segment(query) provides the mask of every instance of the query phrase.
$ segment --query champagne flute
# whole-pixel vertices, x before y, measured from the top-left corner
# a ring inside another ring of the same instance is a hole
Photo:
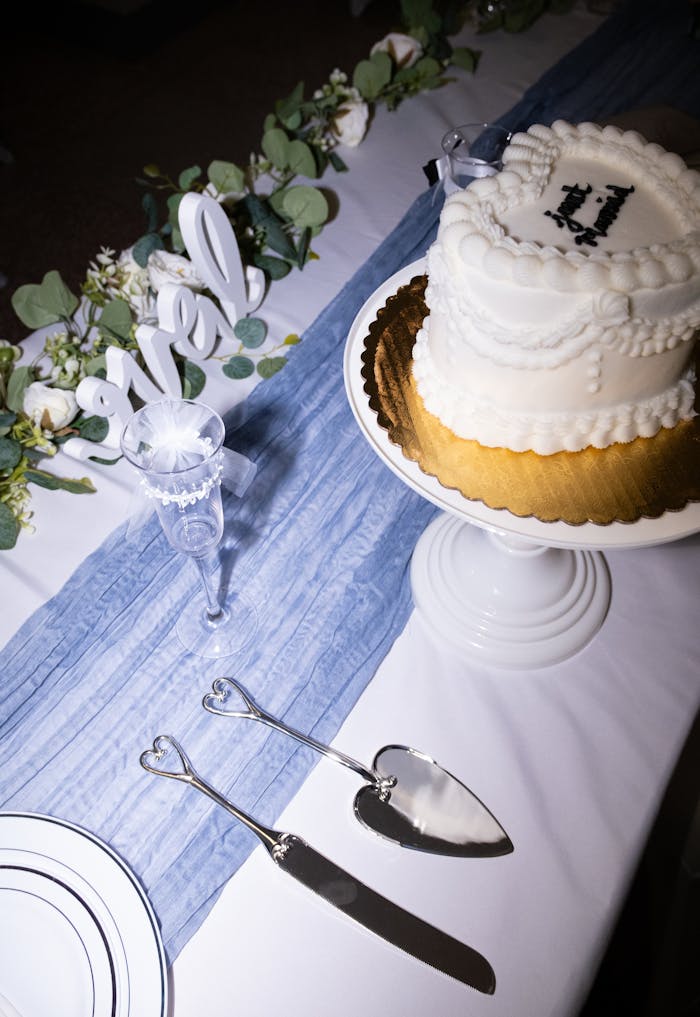
[[[224,528],[221,486],[225,429],[221,417],[206,405],[189,400],[166,399],[159,402],[147,404],[133,414],[122,433],[120,450],[140,474],[145,494],[154,501],[162,528],[171,546],[192,558],[200,575],[203,595],[195,610],[182,614],[176,625],[177,635],[185,648],[198,655],[209,658],[226,657],[240,650],[253,638],[257,625],[256,609],[239,593],[222,597],[214,588],[207,562],[220,543]]]

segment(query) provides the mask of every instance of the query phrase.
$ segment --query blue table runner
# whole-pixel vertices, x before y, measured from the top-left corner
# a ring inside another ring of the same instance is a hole
[[[251,834],[201,795],[143,772],[138,757],[158,733],[179,737],[202,776],[263,822],[272,825],[319,757],[257,723],[214,718],[202,709],[200,700],[218,674],[237,675],[267,709],[323,741],[331,740],[404,626],[411,609],[408,569],[415,542],[437,509],[401,483],[380,461],[360,433],[345,398],[342,354],[352,319],[365,301],[388,276],[423,255],[435,236],[441,201],[426,189],[392,233],[311,326],[284,371],[256,389],[243,407],[227,418],[227,443],[257,461],[258,475],[243,500],[227,496],[222,572],[256,604],[260,625],[253,644],[223,664],[204,661],[180,650],[173,628],[179,613],[190,609],[199,582],[192,564],[168,546],[155,517],[130,541],[122,525],[79,568],[60,592],[29,619],[0,655],[0,807],[45,813],[79,824],[107,841],[136,873],[156,910],[170,962],[206,917],[224,885],[257,843]],[[629,108],[664,103],[700,116],[700,43],[690,35],[690,4],[680,1],[662,5],[631,2],[542,77],[500,121],[514,130],[534,122],[594,120]]]

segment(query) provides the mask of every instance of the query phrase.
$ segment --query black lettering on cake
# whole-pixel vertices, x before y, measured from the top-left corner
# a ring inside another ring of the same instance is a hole
[[[567,228],[576,235],[574,239],[577,245],[587,244],[591,246],[597,246],[597,238],[607,236],[607,231],[616,219],[622,206],[629,195],[634,192],[634,186],[626,187],[615,185],[606,185],[606,189],[611,192],[604,200],[600,197],[596,198],[596,202],[603,205],[592,226],[585,226],[572,216],[582,207],[592,190],[592,186],[580,187],[577,183],[572,186],[562,186],[561,190],[567,195],[558,206],[556,212],[545,210],[544,215],[553,219],[559,228]]]
[[[573,232],[579,232],[584,229],[583,225],[573,218],[573,214],[584,204],[587,195],[592,189],[591,184],[583,189],[577,184],[571,186],[564,186],[560,189],[568,194],[559,205],[556,212],[545,211],[545,215],[552,218],[560,229],[566,226]]]
[[[596,237],[605,237],[609,228],[616,219],[622,206],[629,194],[634,192],[633,185],[627,188],[608,184],[606,189],[612,192],[606,199],[592,226],[586,228],[575,237],[575,244],[580,245],[585,243],[597,247]]]

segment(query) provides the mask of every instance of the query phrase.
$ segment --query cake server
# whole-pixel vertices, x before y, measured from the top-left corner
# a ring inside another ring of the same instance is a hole
[[[181,746],[171,735],[158,735],[154,741],[153,748],[141,753],[140,764],[150,773],[184,782],[206,795],[240,821],[257,836],[274,862],[283,870],[363,926],[414,957],[482,993],[493,994],[495,990],[495,974],[488,960],[472,948],[410,913],[364,884],[321,854],[296,835],[265,827],[241,810],[199,777]]]
[[[239,683],[228,677],[214,679],[211,691],[203,697],[203,707],[215,715],[257,720],[284,734],[288,735],[359,774],[367,782],[357,793],[354,800],[354,814],[367,827],[384,837],[410,848],[446,855],[466,857],[493,857],[513,852],[513,844],[501,826],[484,804],[460,781],[425,754],[403,745],[387,745],[378,751],[370,768],[350,757],[286,725],[262,709]],[[232,696],[238,696],[239,703],[226,704]]]

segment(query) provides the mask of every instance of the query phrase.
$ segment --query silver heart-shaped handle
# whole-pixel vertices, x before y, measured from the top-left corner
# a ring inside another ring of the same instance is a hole
[[[219,716],[236,717],[246,719],[255,719],[268,722],[269,718],[242,686],[229,677],[217,677],[212,684],[212,690],[205,695],[202,702],[205,709],[209,712]],[[245,706],[246,710],[224,705],[231,700],[232,695],[238,696]]]
[[[321,753],[328,758],[349,768],[382,791],[396,783],[392,778],[385,778],[353,758],[316,740],[289,726],[262,709],[244,689],[240,684],[228,677],[219,677],[214,680],[211,691],[203,697],[202,704],[207,711],[219,716],[232,717],[257,720],[279,732],[289,736]],[[226,708],[224,704],[232,693],[238,695],[248,710]]]
[[[151,773],[160,776],[169,777],[190,783],[199,778],[187,755],[177,740],[172,735],[158,735],[154,740],[152,748],[145,751],[141,754],[140,761],[142,767]]]
[[[150,773],[184,782],[194,787],[222,807],[256,834],[271,854],[279,847],[281,834],[259,823],[232,803],[213,787],[207,783],[198,775],[184,750],[177,740],[172,735],[158,735],[154,740],[152,748],[144,751],[140,757],[141,766]]]

